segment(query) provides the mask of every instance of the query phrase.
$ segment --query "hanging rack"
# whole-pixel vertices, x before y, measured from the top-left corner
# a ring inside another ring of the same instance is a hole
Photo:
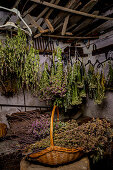
[[[87,66],[88,64],[92,64],[90,65],[94,66],[91,61],[92,60],[88,60],[88,62],[84,65]]]
[[[99,68],[101,67],[99,66],[106,62],[108,61],[112,61],[111,60],[113,61],[112,54],[113,54],[113,51],[110,50],[108,53],[110,55],[107,59],[102,62],[101,62],[96,66]]]
[[[31,36],[32,35],[32,31],[31,30],[27,24],[23,19],[21,16],[20,12],[15,8],[10,9],[5,7],[0,6],[0,9],[2,9],[15,13],[20,19],[24,24],[26,27],[27,27],[29,36]],[[27,31],[25,30],[24,30],[25,32]],[[3,24],[2,27],[4,26]],[[11,24],[11,26],[12,26],[12,25]]]
[[[93,64],[94,68],[97,63],[98,63],[97,68],[99,68],[98,65],[99,65],[103,67],[103,64],[97,59],[95,63]]]
[[[78,61],[82,64],[81,65],[83,64],[81,60],[79,59],[80,55],[77,50],[77,47],[75,45],[75,51],[76,61]]]

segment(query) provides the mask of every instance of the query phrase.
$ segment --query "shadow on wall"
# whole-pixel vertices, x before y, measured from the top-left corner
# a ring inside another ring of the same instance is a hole
[[[87,100],[86,104],[82,105],[82,111],[84,116],[95,117],[96,119],[96,117],[108,119],[106,120],[110,121],[113,125],[113,92],[107,92],[105,96],[105,98],[102,103],[103,104],[97,105],[99,104],[94,103],[94,100],[87,98]]]

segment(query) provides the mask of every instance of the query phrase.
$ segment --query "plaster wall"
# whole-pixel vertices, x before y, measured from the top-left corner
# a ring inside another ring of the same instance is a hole
[[[87,101],[85,105],[82,105],[81,109],[83,114],[86,116],[93,117],[98,117],[105,118],[113,123],[113,92],[107,92],[105,96],[105,99],[104,99],[102,104],[100,105],[95,104],[93,99],[92,101],[91,99],[87,98]],[[101,36],[100,37],[98,40],[92,41],[90,42],[90,46],[88,50],[82,43],[83,47],[84,46],[83,50],[84,48],[84,53],[88,54],[88,57],[84,58],[84,60],[83,60],[86,65],[87,62],[89,58],[94,65],[95,62],[97,58],[100,62],[101,62],[105,60],[106,58],[105,59],[105,54],[95,55],[97,56],[92,56],[93,44],[94,43],[96,44],[97,48],[98,49],[102,47],[104,47],[108,45],[112,44],[113,40],[113,31],[110,32]],[[105,76],[107,76],[108,72],[108,64],[106,61],[105,70]],[[99,70],[95,65],[95,70],[97,71],[101,71],[101,67]],[[110,54],[111,53],[108,53],[108,58]],[[111,55],[113,56],[113,52]]]

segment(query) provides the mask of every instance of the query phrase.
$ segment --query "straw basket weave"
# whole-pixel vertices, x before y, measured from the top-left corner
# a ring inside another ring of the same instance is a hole
[[[27,156],[27,159],[30,160],[36,161],[44,164],[53,165],[57,165],[64,164],[69,162],[74,161],[79,158],[83,155],[82,149],[80,148],[74,149],[70,149],[57,146],[54,146],[53,141],[53,121],[55,110],[56,108],[57,114],[57,121],[59,121],[59,111],[57,106],[54,106],[52,112],[51,118],[50,131],[50,147],[46,148],[46,149],[36,153],[33,153]]]
[[[5,137],[5,136],[7,132],[7,125],[3,123],[0,123],[0,138]]]

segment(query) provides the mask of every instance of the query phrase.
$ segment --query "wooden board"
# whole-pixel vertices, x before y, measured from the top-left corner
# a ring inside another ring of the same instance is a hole
[[[82,12],[86,12],[87,13],[95,6],[98,1],[99,0],[92,0],[88,2],[80,11]],[[72,27],[76,26],[75,23],[76,24],[84,17],[82,16],[73,16],[70,18],[70,22],[74,24],[72,26],[71,24],[71,27],[66,30],[69,31]],[[74,23],[73,22],[74,20]]]
[[[86,17],[95,18],[106,20],[113,20],[113,18],[108,17],[100,16],[95,15],[80,11],[71,9],[61,6],[53,4],[43,0],[43,2],[39,0],[29,0],[35,2],[42,5],[52,8],[60,10],[73,14],[81,15]]]
[[[34,27],[38,29],[41,34],[44,30],[37,22],[35,22],[34,18],[29,14],[27,14],[27,18],[29,19],[30,23],[34,25]]]
[[[37,7],[37,4],[33,4],[29,9],[24,12],[22,16],[24,17],[31,12],[31,11]]]
[[[86,19],[79,25],[71,32],[74,33],[78,31],[79,31],[87,26],[89,25],[87,24],[89,24],[94,20],[91,18],[87,18],[89,19]],[[94,11],[93,13],[94,15],[98,15],[99,13],[99,11]],[[81,34],[81,33],[80,32],[80,34]],[[77,35],[78,35],[78,34],[77,33]]]
[[[60,12],[58,15],[58,17],[57,15],[53,21],[54,28],[58,23],[60,23],[62,19],[68,15],[70,14],[65,14],[64,12]],[[76,0],[75,2],[72,0],[70,1],[72,2],[69,1],[66,5],[65,7],[68,8],[72,8],[73,10],[75,6],[76,7],[80,0]],[[73,4],[74,2],[74,6]]]
[[[106,46],[105,46],[101,48],[97,49],[93,51],[92,50],[92,55],[95,56],[95,55],[104,54],[105,53],[106,55],[109,51],[113,51],[113,44],[110,45]]]

